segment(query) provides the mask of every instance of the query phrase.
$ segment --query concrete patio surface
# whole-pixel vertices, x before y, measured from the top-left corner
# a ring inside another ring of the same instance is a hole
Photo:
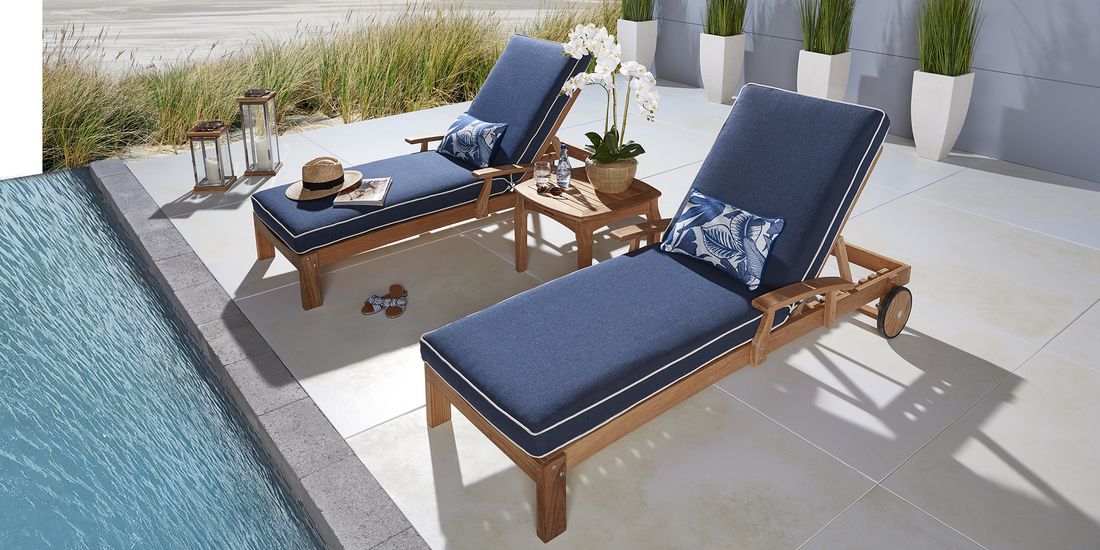
[[[907,330],[893,342],[878,338],[871,320],[856,316],[774,351],[765,365],[733,374],[572,469],[569,480],[568,531],[544,546],[534,534],[534,485],[458,413],[450,425],[426,429],[419,335],[574,270],[574,234],[547,218],[530,221],[529,271],[514,271],[511,212],[446,228],[344,261],[323,275],[325,306],[303,312],[295,273],[284,258],[256,261],[249,194],[299,179],[301,163],[316,156],[336,156],[346,167],[414,150],[402,137],[442,132],[468,104],[460,104],[280,137],[285,166],[274,178],[246,178],[226,194],[193,195],[189,153],[126,163],[190,246],[429,545],[435,548],[928,548],[1094,548],[1100,539],[1100,399],[1100,355],[1093,348],[1100,323],[1100,184],[959,153],[940,163],[919,159],[908,140],[891,137],[844,233],[848,241],[912,264],[915,307]],[[631,120],[628,137],[645,145],[638,176],[662,191],[661,212],[672,216],[696,174],[730,108],[706,102],[703,90],[664,84],[656,123]],[[559,135],[580,144],[585,131],[602,128],[603,97],[591,90],[582,95]],[[408,313],[395,320],[358,313],[364,299],[399,282],[410,291]],[[626,251],[603,230],[596,235],[595,261],[607,260]]]

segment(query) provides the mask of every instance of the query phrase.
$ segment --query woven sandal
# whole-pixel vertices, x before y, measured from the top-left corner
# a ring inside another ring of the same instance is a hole
[[[383,296],[372,295],[365,303],[361,311],[363,315],[372,315],[384,310],[387,318],[394,319],[403,315],[407,306],[407,299],[408,293],[401,284],[395,284],[390,287],[388,294]]]

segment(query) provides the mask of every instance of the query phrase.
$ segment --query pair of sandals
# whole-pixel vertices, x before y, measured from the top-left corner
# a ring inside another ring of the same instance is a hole
[[[389,293],[383,296],[373,295],[365,302],[361,311],[363,315],[372,315],[381,311],[384,311],[387,318],[392,319],[398,318],[405,312],[408,303],[407,299],[408,293],[406,289],[400,284],[394,284],[389,288]]]

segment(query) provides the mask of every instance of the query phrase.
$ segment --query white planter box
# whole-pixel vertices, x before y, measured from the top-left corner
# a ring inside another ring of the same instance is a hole
[[[743,66],[745,47],[745,35],[719,36],[702,33],[700,37],[700,71],[703,84],[709,102],[732,104],[732,97],[740,80]]]
[[[919,71],[914,71],[911,105],[912,131],[917,151],[921,157],[934,160],[942,160],[949,155],[962,129],[968,110],[973,88],[974,72],[954,77]]]
[[[798,93],[811,96],[836,100],[843,100],[847,89],[851,60],[851,52],[833,55],[826,55],[800,49],[797,74],[797,89]]]
[[[654,20],[639,22],[619,19],[617,26],[617,36],[622,52],[622,61],[636,61],[652,71],[657,39],[658,22]]]

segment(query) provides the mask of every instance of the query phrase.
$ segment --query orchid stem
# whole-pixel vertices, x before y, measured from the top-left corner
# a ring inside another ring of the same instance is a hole
[[[619,146],[622,147],[625,142],[625,135],[627,126],[630,98],[630,82],[634,79],[632,78],[628,79],[627,88],[627,92],[622,119],[622,124],[619,138]]]
[[[604,133],[605,136],[609,129],[610,120],[611,116],[610,112],[611,106],[611,94],[606,94],[605,119],[605,124]]]
[[[612,110],[611,115],[612,123],[614,123],[617,116],[618,111],[617,106],[617,95],[616,76],[614,71],[611,76],[611,92]]]

